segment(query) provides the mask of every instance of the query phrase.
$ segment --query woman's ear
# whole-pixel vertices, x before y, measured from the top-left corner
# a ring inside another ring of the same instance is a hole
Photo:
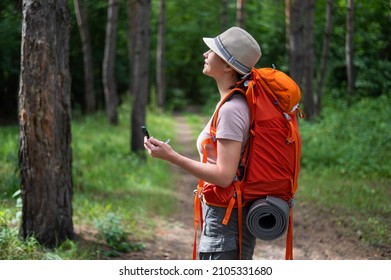
[[[230,65],[226,64],[225,71],[228,72],[235,71]]]

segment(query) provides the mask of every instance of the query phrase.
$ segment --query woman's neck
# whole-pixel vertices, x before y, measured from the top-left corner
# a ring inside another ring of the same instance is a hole
[[[232,86],[235,86],[238,81],[237,80],[237,76],[235,75],[223,75],[221,78],[217,79],[215,79],[220,95],[220,100],[222,100],[231,90]]]

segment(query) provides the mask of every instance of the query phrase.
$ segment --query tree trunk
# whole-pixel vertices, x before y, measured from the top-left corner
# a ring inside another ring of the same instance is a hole
[[[288,0],[285,5],[289,5],[289,37],[289,59],[290,57],[289,66],[289,72],[292,79],[296,81],[302,89],[303,83],[303,64],[304,48],[303,44],[304,30],[303,20],[304,16],[305,2],[307,1],[295,0]]]
[[[237,11],[236,18],[237,26],[242,28],[244,27],[245,19],[245,0],[237,0],[237,4],[236,11]]]
[[[73,190],[72,173],[71,129],[70,116],[71,112],[70,97],[71,80],[69,70],[69,50],[70,16],[66,0],[47,0],[43,5],[42,1],[25,0],[23,4],[23,19],[21,57],[21,68],[19,98],[19,113],[20,135],[19,158],[23,207],[22,214],[21,237],[26,238],[33,236],[42,244],[49,246],[55,246],[67,239],[73,239],[72,204],[72,194]]]
[[[291,0],[285,0],[285,40],[286,38],[285,46],[287,53],[290,54],[290,47],[291,23]]]
[[[345,51],[346,61],[347,77],[348,85],[347,89],[349,94],[352,94],[354,90],[355,80],[354,76],[353,53],[353,45],[354,23],[354,0],[347,0],[347,7],[346,28],[347,28],[346,33]]]
[[[133,72],[132,91],[134,99],[131,120],[131,151],[137,152],[144,149],[143,136],[140,126],[145,123],[146,115],[146,109],[149,93],[149,66],[150,26],[151,0],[131,0],[131,5],[132,17],[135,21],[132,25],[134,36],[132,36],[132,55],[133,59],[131,68]]]
[[[94,91],[94,80],[92,59],[92,55],[90,39],[88,27],[87,15],[86,11],[85,2],[80,2],[80,0],[74,0],[75,12],[82,44],[83,56],[84,75],[85,91],[85,109],[86,115],[95,112],[96,108],[96,99]]]
[[[228,0],[222,0],[221,17],[221,25],[220,29],[222,33],[223,32],[227,29],[228,29]]]
[[[127,22],[128,24],[128,37],[127,35],[128,44],[129,67],[130,71],[129,72],[129,91],[131,98],[133,95],[133,83],[134,78],[133,76],[135,73],[133,62],[134,60],[134,48],[133,43],[136,39],[134,38],[135,34],[136,24],[136,19],[134,13],[135,5],[135,1],[133,0],[128,0],[126,3]]]
[[[23,0],[14,0],[15,6],[15,8],[16,10],[21,12],[22,10],[22,6]]]
[[[306,116],[307,120],[312,120],[315,116],[315,104],[313,90],[313,84],[314,68],[313,64],[314,52],[314,34],[313,30],[314,20],[314,0],[306,0],[306,6],[305,29],[304,31],[305,35],[304,39],[305,43],[304,68],[304,104],[304,109]]]
[[[329,57],[330,43],[330,39],[332,30],[333,14],[333,0],[327,0],[326,7],[325,31],[324,32],[323,41],[322,54],[320,66],[318,74],[317,84],[316,97],[317,97],[315,109],[315,115],[318,116],[320,115],[322,103],[323,95],[323,88],[326,75],[327,71],[327,65]]]
[[[165,65],[164,61],[165,57],[165,23],[166,25],[165,18],[165,0],[160,0],[159,15],[158,31],[157,46],[157,53],[156,60],[157,58],[156,67],[157,90],[158,102],[158,107],[162,109],[164,108],[166,96],[166,92],[165,69]]]
[[[106,105],[106,110],[109,123],[113,125],[118,125],[118,115],[117,111],[118,105],[118,97],[117,93],[114,68],[115,65],[116,47],[117,27],[119,4],[118,0],[109,0],[108,5],[108,14],[106,30],[106,37],[104,54],[103,67],[103,72],[102,74],[104,93]]]

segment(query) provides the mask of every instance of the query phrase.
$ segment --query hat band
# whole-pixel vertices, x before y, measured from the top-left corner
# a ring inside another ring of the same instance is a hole
[[[221,54],[223,55],[225,60],[235,68],[244,73],[249,73],[251,70],[252,69],[248,67],[237,61],[235,57],[231,55],[227,49],[224,46],[220,38],[220,36],[218,36],[214,38],[214,40],[216,45]]]

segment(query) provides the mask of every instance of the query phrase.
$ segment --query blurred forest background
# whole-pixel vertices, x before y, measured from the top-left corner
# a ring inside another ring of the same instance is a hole
[[[42,23],[48,32],[64,33],[67,44],[62,55],[65,63],[69,57],[69,88],[64,90],[65,101],[69,99],[71,123],[67,124],[68,115],[65,113],[65,146],[72,145],[73,157],[59,153],[57,156],[67,160],[71,178],[67,179],[69,200],[76,189],[73,202],[65,204],[71,219],[64,234],[53,237],[30,240],[34,246],[40,243],[52,246],[73,236],[73,224],[91,226],[93,221],[108,243],[114,243],[115,250],[128,250],[122,246],[123,231],[131,232],[133,238],[140,239],[145,233],[128,219],[143,220],[148,229],[148,213],[134,209],[146,207],[141,203],[154,203],[150,194],[145,192],[146,202],[118,203],[107,192],[125,192],[130,188],[140,196],[139,185],[155,190],[156,185],[167,187],[172,183],[167,166],[147,160],[150,165],[148,171],[144,164],[146,159],[139,152],[142,148],[142,137],[139,125],[147,121],[159,137],[173,138],[172,112],[198,111],[191,119],[211,113],[218,98],[213,80],[202,75],[203,53],[207,50],[201,37],[214,37],[232,25],[242,26],[260,42],[263,55],[257,67],[276,67],[292,76],[299,84],[303,93],[302,107],[307,118],[300,121],[303,140],[302,167],[302,185],[303,199],[318,203],[332,211],[341,210],[349,220],[349,225],[363,241],[381,248],[390,248],[391,148],[391,91],[391,2],[387,0],[360,1],[346,0],[319,0],[315,1],[283,0],[244,1],[234,0],[197,1],[143,0],[106,0],[32,1],[9,0],[0,2],[0,199],[0,247],[5,253],[0,258],[19,258],[11,252],[15,246],[26,253],[25,258],[51,258],[29,252],[31,243],[19,243],[15,238],[19,229],[18,220],[22,220],[22,236],[26,239],[40,234],[44,237],[49,229],[38,225],[30,227],[25,203],[29,200],[28,187],[28,162],[23,160],[23,137],[28,138],[29,132],[24,128],[25,112],[29,108],[29,80],[50,79],[56,81],[58,76],[46,76],[44,61],[35,65],[38,72],[31,76],[22,76],[21,65],[27,69],[33,62],[22,58],[36,51],[33,44],[22,46],[23,37],[27,43],[29,29],[23,30],[23,8],[32,19],[37,11],[50,10],[57,5],[69,11],[69,21],[65,15],[65,25],[50,29],[50,16],[35,22],[38,29]],[[167,205],[162,205],[161,215],[169,215],[171,198],[167,198]],[[128,174],[130,169],[139,174],[146,174],[144,178]],[[43,90],[34,93],[50,96],[55,93]],[[44,155],[35,168],[46,164]],[[109,171],[115,163],[117,176]],[[341,196],[347,201],[347,205],[340,205]],[[46,196],[50,189],[42,190],[42,198]],[[51,100],[47,105],[64,102]],[[99,220],[98,213],[106,215]]]
[[[333,1],[333,7],[329,17],[330,24],[329,33],[325,33],[327,0],[313,1],[313,12],[309,34],[312,38],[312,44],[304,45],[304,40],[296,46],[296,51],[311,53],[314,96],[317,91],[317,84],[322,74],[324,81],[324,94],[339,99],[351,98],[351,103],[365,97],[377,97],[389,93],[391,72],[390,61],[390,3],[386,0],[364,1],[355,1],[352,37],[352,45],[354,92],[348,93],[347,62],[346,58],[347,14],[347,1]],[[216,96],[214,92],[213,81],[204,78],[201,69],[203,59],[202,55],[206,48],[201,37],[213,37],[229,27],[236,24],[236,1],[166,1],[165,9],[164,48],[164,69],[166,80],[166,92],[165,109],[182,109],[187,105],[203,105]],[[75,12],[74,3],[79,2],[84,12],[84,26],[88,31],[88,40],[92,66],[93,88],[96,104],[92,109],[101,110],[105,107],[102,73],[106,37],[107,11],[109,1],[87,1],[69,1],[72,28],[70,38],[70,70],[72,78],[72,109],[84,112],[91,110],[86,103],[86,98],[83,62],[83,48]],[[244,27],[260,41],[263,55],[257,67],[270,67],[273,63],[277,68],[289,73],[289,31],[286,31],[285,0],[270,1],[245,1],[245,20]],[[1,122],[10,121],[17,122],[17,102],[19,82],[22,17],[21,1],[8,1],[1,2],[1,40],[0,53],[2,58],[0,64],[1,73],[0,80],[1,97],[0,102]],[[130,70],[128,45],[129,41],[129,18],[127,14],[131,1],[112,1],[118,4],[118,13],[115,43],[115,61],[114,65],[116,89],[121,103],[129,96]],[[149,27],[150,35],[150,44],[142,49],[149,49],[149,61],[144,61],[150,65],[148,88],[150,92],[150,102],[157,104],[156,89],[157,55],[160,1],[152,1]],[[329,42],[329,51],[326,72],[320,73],[320,67],[325,40]],[[291,18],[303,30],[305,15],[303,10],[298,18]],[[299,80],[300,83],[304,91],[304,83]],[[304,65],[303,60],[296,64]]]

